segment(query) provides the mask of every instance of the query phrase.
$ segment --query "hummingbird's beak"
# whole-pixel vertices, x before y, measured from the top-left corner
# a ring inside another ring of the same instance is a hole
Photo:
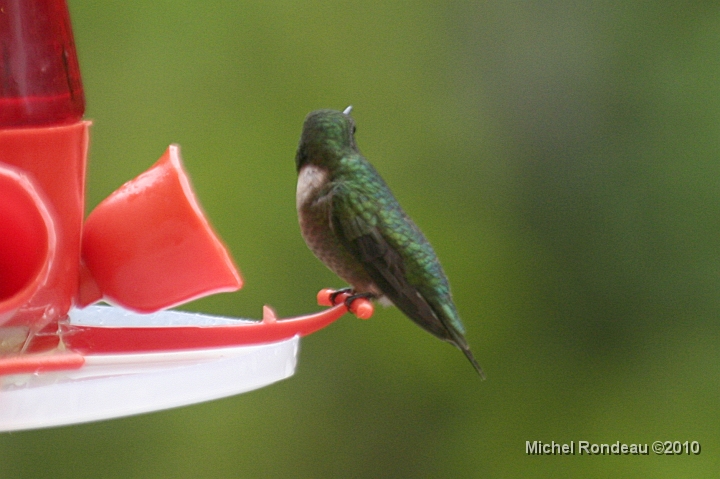
[[[343,114],[348,115],[350,115],[351,112],[353,107],[350,104],[344,111],[343,109]]]

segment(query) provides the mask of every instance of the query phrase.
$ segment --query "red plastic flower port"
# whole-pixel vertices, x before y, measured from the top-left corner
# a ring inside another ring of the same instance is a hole
[[[99,293],[108,301],[138,312],[153,312],[211,294],[238,290],[242,284],[241,278],[228,252],[211,227],[196,199],[188,178],[182,167],[178,145],[171,145],[153,167],[125,184],[106,199],[89,215],[84,226],[82,246],[82,258],[90,274],[83,274],[80,290],[80,305],[84,306],[99,299]]]

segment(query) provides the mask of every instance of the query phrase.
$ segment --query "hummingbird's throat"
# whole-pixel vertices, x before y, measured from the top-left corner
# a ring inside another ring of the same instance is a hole
[[[319,190],[323,188],[327,183],[328,179],[328,174],[327,170],[311,164],[307,164],[302,167],[299,173],[298,177],[296,197],[296,205],[298,209],[309,202],[314,201],[317,197]]]

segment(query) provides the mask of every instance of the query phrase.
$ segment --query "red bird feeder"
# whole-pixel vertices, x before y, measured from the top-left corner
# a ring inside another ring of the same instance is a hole
[[[0,49],[5,67],[0,73],[0,431],[42,427],[104,419],[189,404],[251,390],[293,375],[300,336],[313,333],[346,313],[345,295],[321,294],[324,306],[332,296],[338,304],[317,314],[281,320],[266,306],[261,322],[165,310],[173,306],[214,293],[236,291],[243,283],[228,251],[204,215],[181,163],[178,146],[171,145],[155,165],[111,194],[83,222],[85,174],[90,122],[82,120],[85,102],[66,0],[0,0]],[[356,300],[352,310],[364,318],[372,315],[372,306],[365,300]],[[116,306],[91,306],[102,299]]]

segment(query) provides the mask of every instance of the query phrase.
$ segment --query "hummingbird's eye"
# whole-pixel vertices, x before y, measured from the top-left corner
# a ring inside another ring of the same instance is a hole
[[[352,133],[355,134],[356,130],[356,126],[353,125]]]

